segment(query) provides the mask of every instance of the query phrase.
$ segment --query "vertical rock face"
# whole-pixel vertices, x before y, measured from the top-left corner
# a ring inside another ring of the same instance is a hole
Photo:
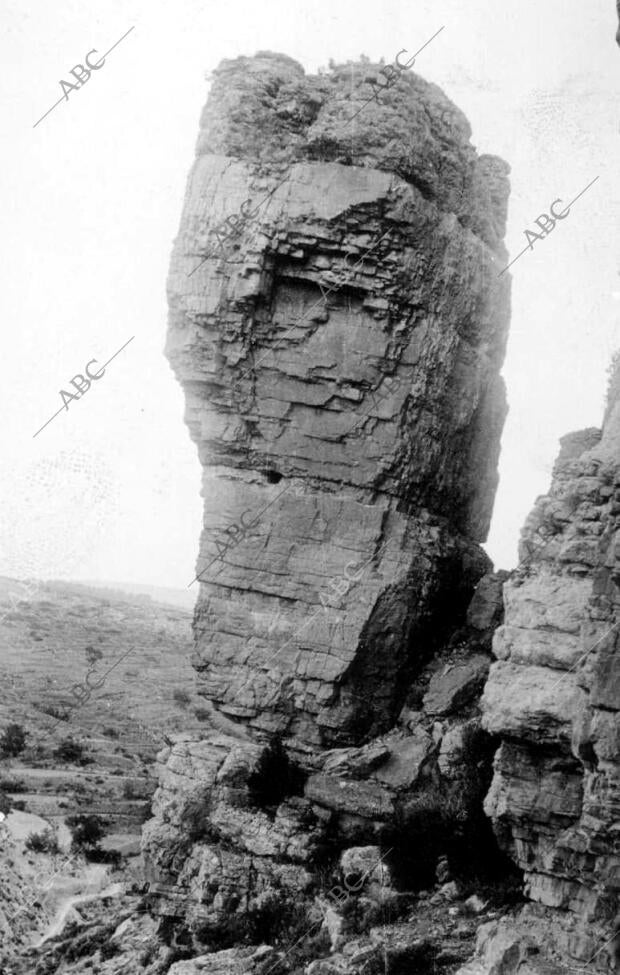
[[[477,543],[486,537],[497,479],[496,466],[505,408],[501,378],[508,312],[505,278],[501,278],[508,168],[496,158],[475,156],[467,121],[437,88],[405,70],[395,86],[370,103],[377,66],[351,64],[328,75],[309,76],[290,58],[266,54],[221,64],[203,118],[169,279],[170,321],[167,354],[186,393],[188,425],[204,467],[205,518],[199,557],[200,592],[195,621],[200,687],[221,713],[258,731],[282,733],[299,750],[349,742],[388,729],[401,707],[408,681],[444,636],[461,618],[475,583],[488,564]],[[215,229],[226,216],[233,235],[222,241],[225,256],[214,255]]]
[[[182,916],[195,943],[222,944],[221,924],[263,912],[268,898],[284,919],[292,897],[310,911],[317,879],[347,847],[373,844],[412,792],[426,791],[421,807],[444,822],[440,782],[452,791],[456,819],[468,792],[466,753],[476,753],[479,731],[477,700],[488,668],[490,636],[497,619],[500,579],[487,575],[467,613],[474,588],[490,564],[481,548],[491,516],[505,403],[501,378],[508,314],[503,237],[508,186],[505,163],[474,153],[466,120],[438,89],[405,70],[393,86],[372,99],[379,68],[362,62],[312,77],[287,57],[265,54],[222,63],[206,106],[169,279],[170,320],[167,353],[187,397],[186,419],[204,468],[205,515],[198,564],[200,588],[194,621],[198,686],[210,709],[212,730],[199,740],[189,735],[162,754],[161,787],[143,841],[149,874],[163,914]],[[433,881],[438,844],[428,841],[418,885]],[[457,713],[460,720],[450,729],[445,717]]]
[[[610,399],[602,431],[591,429],[564,437],[549,494],[539,499],[524,529],[521,553],[523,565],[505,586],[505,623],[495,634],[494,651],[498,661],[492,665],[482,702],[484,727],[504,740],[495,758],[495,775],[486,803],[501,843],[524,871],[527,895],[536,905],[527,909],[521,923],[556,957],[588,964],[594,969],[615,971],[620,955],[619,910],[620,864],[620,385],[617,374],[610,384]]]

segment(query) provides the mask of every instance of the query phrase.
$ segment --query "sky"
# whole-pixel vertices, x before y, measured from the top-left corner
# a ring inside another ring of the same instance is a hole
[[[411,55],[442,26],[442,33],[417,57],[415,71],[441,87],[469,118],[477,151],[498,154],[512,169],[507,245],[512,259],[527,245],[524,231],[559,198],[566,204],[595,179],[566,218],[513,265],[511,334],[504,368],[510,411],[503,436],[499,487],[487,550],[499,569],[516,565],[518,532],[537,495],[546,492],[560,435],[602,421],[608,359],[620,343],[620,263],[617,250],[620,117],[616,109],[620,62],[614,0],[525,0],[505,6],[494,0],[381,0],[315,0],[302,6],[287,0],[228,0],[225,4],[180,0],[81,0],[52,5],[41,0],[4,0],[1,52],[2,247],[0,394],[0,574],[19,577],[130,582],[185,588],[194,575],[202,513],[199,463],[183,421],[183,395],[163,355],[167,315],[165,282],[210,73],[221,60],[267,49],[289,54],[309,71],[364,54],[390,63],[403,48]],[[99,70],[34,126],[63,93],[59,84],[91,51],[91,63],[120,40]],[[91,374],[118,352],[102,377],[34,436],[62,404],[59,393],[89,362]]]

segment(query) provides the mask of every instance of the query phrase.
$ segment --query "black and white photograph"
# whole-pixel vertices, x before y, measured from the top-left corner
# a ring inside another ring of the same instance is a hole
[[[1,13],[2,248],[0,410],[0,975],[613,975],[620,972],[620,192],[620,0],[306,0],[65,0],[4,0]]]

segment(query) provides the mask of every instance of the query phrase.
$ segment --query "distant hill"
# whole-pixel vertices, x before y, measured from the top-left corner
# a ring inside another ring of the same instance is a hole
[[[189,660],[192,652],[191,607],[174,604],[178,591],[136,585],[132,593],[109,587],[55,581],[27,584],[0,576],[0,734],[10,722],[22,725],[28,735],[25,752],[0,764],[0,787],[15,799],[25,802],[26,810],[58,821],[77,810],[100,813],[114,832],[136,832],[145,814],[145,803],[155,787],[153,763],[156,754],[172,733],[208,727],[208,704],[195,693],[195,673]],[[67,738],[78,743],[82,756],[66,748]],[[64,754],[55,752],[65,742]]]
[[[191,588],[179,589],[168,587],[162,587],[126,582],[91,581],[87,580],[80,584],[99,589],[104,589],[114,592],[119,592],[149,596],[153,601],[182,607],[192,612],[196,601],[198,587],[196,583]]]
[[[171,587],[161,587],[130,582],[101,580],[60,581],[48,580],[40,582],[36,580],[17,580],[4,576],[0,576],[0,598],[5,589],[18,591],[20,583],[27,583],[33,587],[49,583],[69,587],[80,586],[92,589],[103,590],[116,597],[128,594],[140,596],[147,596],[155,602],[177,606],[193,612],[198,588],[196,584],[190,588],[179,589]]]

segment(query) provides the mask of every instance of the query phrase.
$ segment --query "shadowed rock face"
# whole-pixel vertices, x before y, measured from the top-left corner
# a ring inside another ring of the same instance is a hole
[[[620,387],[617,366],[603,428],[565,436],[549,494],[538,500],[523,533],[521,557],[529,563],[515,573],[505,587],[505,623],[495,633],[494,650],[496,656],[482,700],[484,727],[504,739],[495,761],[495,775],[486,803],[500,842],[525,872],[527,896],[536,904],[526,909],[520,923],[526,932],[563,962],[579,962],[589,970],[616,971],[620,953],[619,905],[620,871],[619,813],[620,803]],[[504,930],[488,945],[512,942]]]
[[[489,563],[477,544],[486,538],[497,479],[496,468],[505,407],[501,369],[509,313],[502,236],[508,190],[505,163],[474,153],[466,120],[437,87],[404,70],[396,84],[370,103],[378,66],[358,64],[335,69],[330,75],[306,76],[299,64],[279,54],[222,62],[205,109],[169,278],[170,324],[166,351],[186,394],[186,420],[204,466],[205,519],[198,563],[201,580],[195,623],[200,690],[222,714],[266,734],[281,733],[298,751],[354,742],[392,726],[410,682],[446,634],[461,621],[473,588]],[[227,216],[238,222],[222,256],[214,257],[214,229]]]

